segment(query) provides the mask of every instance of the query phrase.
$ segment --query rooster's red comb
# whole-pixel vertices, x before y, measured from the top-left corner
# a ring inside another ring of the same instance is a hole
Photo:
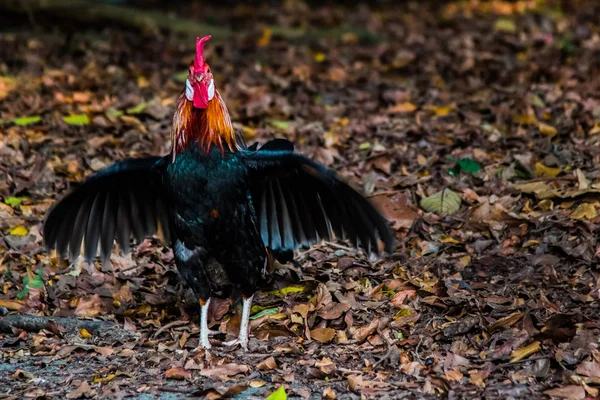
[[[196,44],[196,56],[194,62],[194,69],[197,71],[201,71],[204,66],[205,63],[203,55],[204,47],[205,43],[212,37],[210,35],[202,38],[197,37]]]

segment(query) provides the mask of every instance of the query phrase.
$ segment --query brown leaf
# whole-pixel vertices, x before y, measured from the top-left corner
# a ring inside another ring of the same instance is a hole
[[[12,375],[13,378],[18,379],[32,379],[35,377],[34,376],[31,372],[25,371],[21,369],[17,369]]]
[[[412,103],[407,101],[407,102],[400,103],[388,108],[387,112],[391,114],[402,113],[409,113],[415,111],[417,107],[413,104]]]
[[[600,363],[591,361],[587,361],[579,364],[576,370],[576,373],[582,375],[594,378],[600,379]]]
[[[314,366],[318,368],[326,375],[330,375],[337,370],[336,366],[329,357],[323,357],[322,359],[315,362]]]
[[[506,328],[511,326],[518,322],[524,315],[524,313],[520,312],[516,312],[506,317],[502,318],[491,325],[488,329],[492,332],[496,330],[498,330],[502,328]]]
[[[84,397],[85,398],[91,397],[95,395],[96,391],[91,389],[91,388],[87,381],[82,381],[81,383],[76,389],[72,390],[66,394],[66,398],[71,399],[76,399]]]
[[[94,349],[94,351],[104,356],[109,356],[114,354],[115,352],[114,348],[110,347],[104,347],[96,346]]]
[[[360,389],[360,388],[364,387],[364,381],[361,375],[350,375],[347,377],[349,388],[350,390],[356,393],[358,393]]]
[[[410,300],[416,296],[416,291],[412,289],[407,289],[409,290],[403,290],[399,291],[394,295],[390,301],[390,305],[391,305],[398,308],[402,308],[404,304],[406,299]]]
[[[191,372],[184,369],[185,368],[178,367],[174,367],[169,369],[165,372],[166,379],[185,380],[190,380],[191,378]]]
[[[251,369],[247,365],[243,365],[230,363],[207,368],[200,371],[200,375],[214,379],[217,378],[232,376],[238,374],[247,372]]]
[[[95,294],[88,297],[80,299],[78,304],[74,312],[75,315],[81,317],[95,317],[101,313],[101,309],[102,303],[99,294]]]
[[[485,370],[470,370],[469,372],[470,378],[470,382],[474,385],[478,387],[483,388],[485,387],[485,383],[484,381],[489,375],[489,371]]]
[[[413,324],[418,321],[420,317],[420,313],[418,313],[413,310],[408,315],[404,315],[400,316],[393,321],[390,325],[391,326],[398,329],[409,325]]]
[[[581,386],[573,385],[568,385],[566,386],[545,391],[543,393],[553,398],[573,400],[581,400],[585,399],[586,395],[585,389]]]
[[[379,318],[374,318],[369,324],[361,327],[357,328],[351,330],[352,338],[357,340],[362,343],[365,339],[376,331],[379,325]]]
[[[380,211],[386,219],[393,223],[394,229],[399,229],[401,228],[410,229],[418,217],[418,213],[408,206],[401,203],[405,202],[400,199],[404,196],[402,195],[397,195],[393,197],[390,197],[383,195],[373,197],[373,203]]]
[[[338,319],[344,312],[348,311],[351,307],[349,304],[343,303],[331,303],[330,305],[319,311],[317,315],[322,318],[327,320],[331,320]]]
[[[317,328],[310,331],[311,337],[316,340],[320,342],[325,343],[330,342],[335,336],[335,330],[331,328]]]
[[[324,389],[322,396],[322,398],[327,399],[336,399],[336,395],[334,391],[328,386]]]
[[[257,366],[258,369],[264,371],[272,370],[277,368],[277,364],[274,358],[274,357],[271,356],[261,361]]]

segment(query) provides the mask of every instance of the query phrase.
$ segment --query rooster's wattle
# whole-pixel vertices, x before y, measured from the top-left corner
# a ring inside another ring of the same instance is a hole
[[[233,290],[241,291],[243,302],[242,321],[238,339],[232,342],[247,347],[250,310],[252,299],[264,273],[268,250],[285,259],[295,249],[333,238],[347,239],[369,252],[379,252],[378,238],[382,240],[386,251],[393,251],[393,237],[385,220],[362,195],[338,179],[334,173],[323,166],[295,152],[291,143],[283,138],[270,141],[260,148],[247,148],[242,138],[235,134],[226,106],[216,88],[210,68],[203,58],[203,48],[209,36],[197,40],[196,57],[190,68],[185,90],[179,97],[171,131],[172,155],[124,160],[92,176],[60,201],[50,211],[44,225],[44,238],[48,248],[56,248],[61,256],[73,259],[79,256],[82,246],[85,259],[89,262],[95,258],[99,246],[102,262],[108,261],[115,239],[123,252],[129,252],[131,235],[138,242],[160,230],[172,245],[177,267],[182,277],[198,297],[201,305],[200,347],[210,348],[207,310],[212,296],[226,296]]]

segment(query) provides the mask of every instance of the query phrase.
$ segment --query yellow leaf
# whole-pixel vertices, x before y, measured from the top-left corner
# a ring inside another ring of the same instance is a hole
[[[443,237],[445,238],[441,238],[440,241],[442,243],[449,243],[456,244],[460,243],[459,241],[451,237]]]
[[[517,28],[514,21],[511,19],[505,18],[501,18],[496,21],[496,22],[494,27],[496,31],[511,33],[515,32]]]
[[[257,44],[258,47],[267,47],[269,44],[272,37],[272,29],[268,27],[265,27],[263,31],[262,36],[258,39]]]
[[[590,135],[593,135],[600,134],[600,124],[597,122],[595,122],[594,126],[592,128],[589,132]]]
[[[400,103],[388,109],[387,112],[392,114],[397,113],[409,113],[415,111],[417,107],[412,103],[407,101],[406,102]]]
[[[16,88],[16,81],[14,78],[8,77],[0,77],[0,100],[3,99],[8,96],[9,93]]]
[[[447,115],[456,108],[456,104],[449,104],[451,105],[443,106],[438,106],[428,105],[423,108],[426,109],[430,111],[437,116],[445,116]]]
[[[543,136],[549,136],[551,137],[556,135],[557,133],[557,129],[550,125],[541,122],[539,123],[538,124],[538,128],[540,132]]]
[[[597,216],[597,211],[593,204],[587,203],[582,203],[571,213],[570,218],[579,220],[584,219],[588,220],[593,219]]]
[[[512,351],[511,356],[510,362],[513,363],[521,360],[536,352],[540,351],[540,341],[534,341],[534,342],[526,346],[516,350]]]
[[[137,77],[137,84],[139,88],[145,88],[149,86],[149,82],[147,78],[141,75]]]
[[[88,339],[92,338],[92,334],[85,329],[81,329],[80,332],[81,336],[84,338]]]
[[[535,175],[539,177],[549,178],[553,178],[557,176],[561,171],[561,169],[559,168],[554,168],[548,167],[539,162],[535,164]]]
[[[513,122],[518,124],[525,125],[530,125],[535,124],[537,123],[537,119],[535,115],[533,114],[526,114],[522,115],[517,115],[513,116]]]
[[[110,374],[105,377],[94,376],[92,380],[93,383],[106,383],[110,382],[115,379],[116,375],[114,374]]]
[[[511,326],[518,322],[524,315],[524,313],[520,312],[515,312],[508,316],[500,319],[491,325],[488,329],[489,331],[493,331],[497,330],[501,328],[506,328]]]
[[[28,234],[28,229],[21,225],[19,225],[10,230],[10,235],[20,236],[24,236]]]
[[[254,138],[255,136],[256,138],[256,129],[248,126],[243,126],[242,129],[243,135],[245,140],[249,140]]]
[[[459,260],[463,268],[469,265],[471,261],[471,256],[467,255],[464,256],[459,259]]]
[[[12,311],[20,311],[23,305],[21,300],[0,300],[0,306]]]
[[[326,57],[326,55],[325,54],[321,52],[318,52],[314,54],[314,61],[318,63],[325,61]]]

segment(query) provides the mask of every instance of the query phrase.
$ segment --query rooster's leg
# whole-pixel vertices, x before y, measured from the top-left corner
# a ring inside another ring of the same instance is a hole
[[[227,346],[233,346],[238,344],[245,350],[247,350],[248,342],[248,336],[249,324],[250,312],[254,295],[247,298],[244,295],[243,300],[243,306],[239,334],[237,339],[227,342],[222,343]]]
[[[206,300],[200,299],[201,310],[200,327],[200,337],[199,348],[210,349],[211,345],[209,339],[208,316],[208,311],[210,303],[210,297]]]

